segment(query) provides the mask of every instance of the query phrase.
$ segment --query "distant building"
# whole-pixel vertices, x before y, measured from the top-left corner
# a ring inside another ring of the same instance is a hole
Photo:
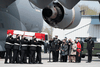
[[[59,37],[59,39],[64,39],[62,38],[67,37],[68,39],[71,38],[73,40],[78,37],[82,39],[84,42],[84,39],[90,36],[94,38],[92,39],[96,42],[100,42],[100,26],[99,17],[97,16],[82,16],[82,18],[79,25],[76,27],[72,29],[61,30],[59,29],[54,29],[53,34],[53,36],[56,35],[60,36]]]

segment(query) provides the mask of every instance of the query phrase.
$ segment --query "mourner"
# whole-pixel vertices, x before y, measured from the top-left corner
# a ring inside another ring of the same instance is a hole
[[[72,50],[71,48],[71,55],[70,53],[71,57],[72,62],[76,62],[76,55],[77,45],[74,40],[72,47],[71,46]]]
[[[69,62],[71,62],[71,48],[73,44],[71,39],[69,39],[68,42],[68,50]]]
[[[61,47],[61,54],[60,52],[61,56],[61,60],[59,61],[66,62],[67,62],[68,48],[68,43],[67,45],[65,38],[62,42]]]
[[[18,34],[17,34],[15,39],[14,40],[14,45],[13,49],[14,53],[13,58],[13,63],[19,63],[19,55],[18,57],[19,53],[18,55],[19,51],[20,42],[20,38]]]
[[[92,37],[88,37],[90,38],[85,39],[85,42],[87,42],[87,47],[88,55],[88,59],[87,63],[90,63],[92,60],[92,52],[94,48],[94,40],[93,42]]]
[[[5,47],[6,51],[5,62],[6,63],[8,63],[8,62],[7,62],[9,58],[9,62],[10,63],[12,63],[12,54],[13,42],[13,38],[11,33],[9,33],[7,39],[6,37],[6,42]]]
[[[84,43],[83,42],[80,38],[78,38],[79,42],[81,45],[81,50],[80,55],[79,62],[81,62],[81,58],[83,50]]]
[[[81,48],[81,44],[80,44],[78,39],[76,39],[77,48],[76,57],[76,62],[78,62],[79,64],[80,60],[81,54],[80,56]]]

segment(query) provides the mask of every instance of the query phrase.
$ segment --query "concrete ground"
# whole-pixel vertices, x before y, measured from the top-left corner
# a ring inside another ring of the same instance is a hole
[[[93,61],[90,63],[86,63],[87,59],[87,57],[83,58],[82,57],[82,62],[80,63],[73,63],[65,62],[67,63],[59,62],[48,62],[49,60],[48,56],[49,58],[49,54],[46,54],[42,53],[42,60],[43,64],[4,64],[4,59],[0,59],[0,67],[100,67],[100,59],[97,58],[99,57],[93,57]]]

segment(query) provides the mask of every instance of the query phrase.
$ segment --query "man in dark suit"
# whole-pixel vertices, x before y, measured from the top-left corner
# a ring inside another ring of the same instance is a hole
[[[93,42],[92,37],[88,37],[90,38],[85,39],[85,42],[87,42],[87,47],[88,55],[88,59],[87,63],[90,63],[92,60],[92,51],[94,48],[94,40]]]

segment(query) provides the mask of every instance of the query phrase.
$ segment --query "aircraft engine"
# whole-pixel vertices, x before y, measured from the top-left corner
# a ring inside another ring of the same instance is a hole
[[[58,2],[52,2],[52,3],[48,5],[48,6],[43,9],[42,14],[45,21],[51,26],[56,28],[65,29],[70,29],[76,27],[79,23],[81,19],[81,14],[80,10],[78,6],[76,6],[72,9],[68,9],[66,8]]]

